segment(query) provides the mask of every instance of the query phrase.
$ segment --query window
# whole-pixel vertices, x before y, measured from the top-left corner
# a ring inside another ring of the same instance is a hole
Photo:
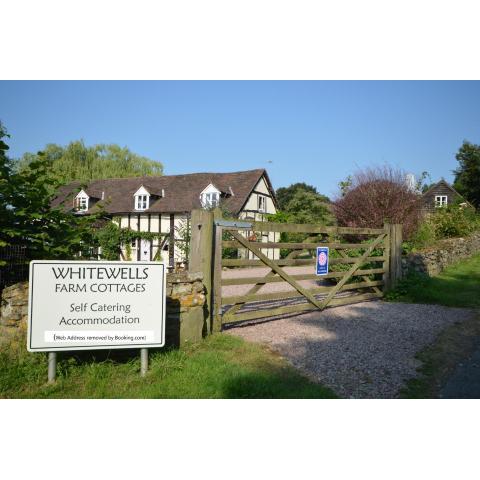
[[[87,211],[88,209],[88,197],[84,196],[78,196],[75,200],[75,207],[76,211],[83,212]]]
[[[447,205],[448,201],[448,200],[447,196],[441,195],[436,195],[435,198],[435,206],[437,207],[441,207]]]
[[[261,195],[259,195],[258,198],[258,211],[263,212],[267,211],[266,210],[266,197]]]
[[[144,194],[140,195],[136,195],[135,198],[135,209],[138,210],[146,210],[148,207],[148,195],[142,195]]]
[[[211,193],[206,193],[202,195],[202,204],[206,207],[213,207],[219,204],[219,193],[217,192],[209,192]]]

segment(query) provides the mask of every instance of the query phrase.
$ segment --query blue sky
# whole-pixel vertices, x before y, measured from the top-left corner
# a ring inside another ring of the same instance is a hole
[[[338,182],[357,168],[388,163],[417,174],[427,170],[435,181],[442,176],[451,181],[451,172],[457,165],[455,154],[464,139],[480,144],[480,82],[416,81],[411,82],[329,81],[157,81],[153,82],[127,81],[91,82],[41,81],[0,81],[0,118],[10,133],[10,156],[15,157],[40,150],[48,143],[64,144],[82,138],[87,144],[116,143],[164,164],[166,174],[206,171],[232,171],[266,167],[276,189],[301,180],[314,185],[324,194],[335,196]]]

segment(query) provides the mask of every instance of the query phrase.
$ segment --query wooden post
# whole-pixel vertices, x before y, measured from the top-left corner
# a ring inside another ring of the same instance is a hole
[[[221,299],[222,263],[222,250],[223,228],[220,226],[216,225],[215,228],[214,254],[213,265],[213,299],[212,303],[213,307],[213,324],[212,328],[213,332],[220,332],[222,327],[222,318],[221,313],[222,303]]]
[[[214,235],[214,256],[212,260],[212,307],[213,315],[212,332],[220,332],[222,328],[222,319],[221,310],[222,306],[221,297],[222,287],[221,283],[222,279],[222,255],[223,251],[222,247],[223,235],[223,228],[220,226],[215,226]],[[223,216],[221,209],[217,206],[213,211],[214,220],[221,220]]]
[[[401,279],[402,275],[401,255],[402,253],[402,224],[395,224],[391,226],[390,258],[390,288],[395,288],[397,282]]]
[[[191,239],[189,265],[190,272],[202,272],[203,276],[203,281],[206,291],[207,316],[206,323],[206,333],[210,334],[213,320],[212,309],[212,297],[213,293],[212,278],[212,273],[213,231],[213,212],[201,209],[192,210],[191,219]]]
[[[388,223],[384,223],[384,229],[386,234],[384,255],[386,259],[383,263],[383,267],[385,271],[383,275],[383,280],[384,284],[383,291],[384,293],[391,288],[390,277],[390,266],[391,238],[391,234],[392,226]]]

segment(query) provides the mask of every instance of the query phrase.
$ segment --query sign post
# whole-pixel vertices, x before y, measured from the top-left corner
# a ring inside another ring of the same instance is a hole
[[[316,275],[320,276],[328,274],[329,256],[329,247],[317,247],[316,264]]]
[[[57,352],[49,352],[48,355],[48,383],[54,383],[56,379],[57,356]]]
[[[48,365],[48,382],[53,383],[56,377],[57,351],[68,351],[104,349],[140,349],[141,375],[145,377],[148,367],[148,348],[165,346],[165,334],[166,267],[161,262],[81,261],[31,261],[30,268],[27,350],[31,352],[49,352]]]
[[[141,363],[141,375],[143,378],[146,374],[148,369],[148,349],[143,347],[140,351]]]

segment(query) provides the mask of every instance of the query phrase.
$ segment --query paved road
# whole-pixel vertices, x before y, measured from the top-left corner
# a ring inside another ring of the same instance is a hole
[[[450,378],[440,392],[440,398],[453,399],[480,399],[480,345],[472,356],[464,362],[458,365],[452,376]]]

